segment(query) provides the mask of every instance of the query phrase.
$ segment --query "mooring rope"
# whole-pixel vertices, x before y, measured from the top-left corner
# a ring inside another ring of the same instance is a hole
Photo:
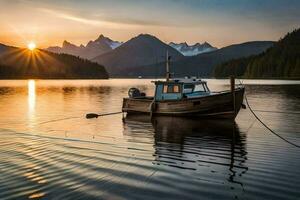
[[[54,122],[66,120],[80,118],[82,117],[65,117],[67,118],[63,118],[51,120],[38,123],[37,125],[40,125]]]
[[[93,118],[99,118],[97,117],[112,115],[124,113],[123,111],[119,111],[119,112],[106,113],[102,114],[90,113],[86,114],[86,118],[88,119]]]
[[[272,133],[276,136],[283,140],[284,141],[298,148],[300,148],[300,146],[292,142],[291,142],[283,137],[281,136],[273,130],[268,126],[259,118],[251,107],[248,101],[246,91],[245,92],[245,96],[244,94],[246,102],[246,103],[249,109],[256,119],[266,128]],[[242,85],[244,86],[242,82],[239,80],[241,84]]]

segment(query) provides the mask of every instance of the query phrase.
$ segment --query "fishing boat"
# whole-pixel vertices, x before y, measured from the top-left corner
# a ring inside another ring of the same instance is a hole
[[[143,92],[136,88],[130,88],[128,92],[129,97],[123,98],[122,112],[126,112],[128,114],[149,114],[150,116],[157,115],[192,117],[213,118],[228,118],[235,119],[243,103],[245,87],[240,85],[236,88],[235,81],[234,77],[231,78],[231,90],[215,92],[209,90],[206,81],[194,77],[194,78],[171,79],[169,69],[169,59],[168,57],[166,67],[166,81],[151,81],[155,86],[155,92],[154,96],[148,96]]]

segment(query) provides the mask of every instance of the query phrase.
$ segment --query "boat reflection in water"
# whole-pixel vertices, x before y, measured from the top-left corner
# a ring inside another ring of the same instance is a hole
[[[248,169],[246,165],[247,155],[245,144],[246,136],[239,131],[238,125],[231,120],[204,120],[189,118],[172,117],[162,116],[153,117],[151,120],[149,116],[141,115],[127,115],[125,119],[125,125],[129,130],[124,134],[131,134],[148,127],[148,130],[152,129],[154,133],[154,145],[155,151],[153,164],[171,167],[177,170],[188,171],[192,172],[192,177],[200,181],[206,181],[216,183],[216,181],[224,180],[219,184],[230,185],[231,189],[238,188],[242,194],[243,191],[242,176]]]

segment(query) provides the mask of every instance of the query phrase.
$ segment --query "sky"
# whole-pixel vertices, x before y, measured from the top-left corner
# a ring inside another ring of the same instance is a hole
[[[257,40],[278,40],[288,32],[300,27],[300,0],[30,0],[29,0],[0,0],[0,43],[21,47],[26,47],[29,42],[34,41],[40,49],[50,46],[60,46],[64,40],[80,45],[96,39],[101,34],[107,36],[114,40],[125,41],[142,33],[149,33],[159,38],[164,42],[186,42],[190,44],[198,42],[202,43],[206,41],[215,46],[220,48],[228,45]]]

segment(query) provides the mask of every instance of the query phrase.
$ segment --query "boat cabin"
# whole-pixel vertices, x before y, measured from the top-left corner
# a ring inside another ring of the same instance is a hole
[[[202,81],[201,79],[173,79],[175,80],[163,81],[156,81],[154,82],[156,86],[155,95],[155,100],[157,101],[172,100],[178,100],[186,98],[197,98],[195,97],[205,96],[210,94],[210,91],[207,85],[206,81]]]

